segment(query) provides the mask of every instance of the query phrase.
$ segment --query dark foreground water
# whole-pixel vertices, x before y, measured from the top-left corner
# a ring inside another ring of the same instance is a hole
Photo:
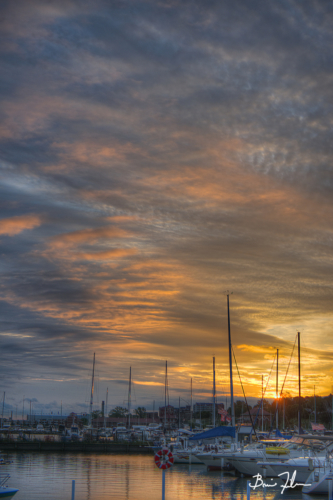
[[[71,500],[72,480],[76,480],[75,500],[156,500],[161,499],[162,472],[155,466],[153,455],[61,454],[13,453],[7,456],[13,463],[0,469],[1,476],[7,471],[11,476],[8,485],[19,488],[19,492],[15,495],[14,500]],[[247,479],[238,478],[218,472],[207,472],[205,466],[173,465],[166,473],[166,500],[195,500],[228,499],[246,500]],[[300,490],[287,490],[281,495],[281,485],[271,488],[259,488],[251,493],[251,500],[303,499],[308,500],[316,498],[303,495]],[[318,498],[326,499],[326,495]]]

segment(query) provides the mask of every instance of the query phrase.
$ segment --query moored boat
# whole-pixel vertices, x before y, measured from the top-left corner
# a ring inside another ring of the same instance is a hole
[[[316,494],[323,494],[328,495],[329,491],[332,492],[333,474],[333,469],[331,466],[323,470],[315,469],[308,477],[305,484],[302,489],[302,493],[318,495]]]
[[[19,490],[15,488],[10,487],[5,484],[8,480],[10,476],[11,475],[7,474],[1,477],[0,478],[0,498],[2,498],[11,499]]]
[[[266,468],[266,473],[263,477],[279,477],[283,480],[287,480],[291,478],[296,471],[294,479],[296,483],[306,483],[308,477],[314,469],[327,469],[328,462],[325,456],[317,457],[306,457],[290,459],[285,462],[258,462],[258,465]]]
[[[298,435],[278,446],[268,447],[266,449],[244,450],[244,452],[239,452],[232,458],[232,464],[240,473],[251,476],[260,474],[264,477],[278,477],[271,465],[275,463],[287,463],[290,459],[307,458],[305,459],[314,458],[319,454],[323,456],[333,450],[333,443],[332,438],[328,437],[319,438],[318,436],[306,435]]]

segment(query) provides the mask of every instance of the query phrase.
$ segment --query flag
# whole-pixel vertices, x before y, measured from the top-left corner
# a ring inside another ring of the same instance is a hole
[[[217,410],[221,417],[221,422],[231,422],[231,417],[229,415],[227,410],[220,408]]]
[[[311,422],[312,430],[315,431],[322,431],[326,430],[324,425],[322,424],[316,424]]]

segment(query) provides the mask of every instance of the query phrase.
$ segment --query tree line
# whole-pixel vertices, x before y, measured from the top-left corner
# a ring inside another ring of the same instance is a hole
[[[279,427],[282,428],[283,424],[283,416],[284,418],[284,426],[291,428],[298,425],[298,416],[299,406],[301,409],[302,428],[311,429],[311,422],[321,423],[328,429],[333,429],[332,399],[332,395],[323,397],[319,396],[308,396],[299,398],[286,395],[280,398],[278,404],[278,417]],[[263,403],[264,410],[270,414],[270,423],[274,422],[276,411],[276,400],[270,401],[264,398]],[[245,402],[241,400],[237,400],[234,405],[236,421],[240,420],[242,415],[246,416],[248,412]],[[128,416],[128,408],[117,406],[109,412],[107,416],[117,418],[124,418]],[[209,411],[203,411],[200,413],[193,413],[194,426],[196,420],[201,419],[202,423],[209,424],[213,414]],[[146,417],[147,412],[146,407],[139,407],[134,410],[132,416],[142,418]],[[93,419],[103,416],[101,411],[97,410],[92,413]],[[261,400],[258,400],[254,407],[258,408],[261,404]],[[219,416],[216,412],[216,425],[219,425]],[[230,406],[227,413],[231,414]],[[250,411],[253,406],[249,406]]]
[[[108,414],[109,417],[118,418],[123,418],[127,416],[128,414],[128,409],[124,407],[118,406],[115,407],[115,408],[111,410]],[[139,407],[134,410],[133,415],[140,418],[145,418],[147,413],[147,411],[145,407]],[[92,412],[92,418],[95,419],[101,417],[103,417],[102,411],[98,410]]]
[[[284,418],[285,427],[293,427],[298,425],[298,412],[300,407],[301,415],[302,428],[311,428],[311,423],[323,424],[329,430],[333,430],[332,415],[332,394],[328,396],[319,396],[293,397],[286,395],[278,399],[278,417],[279,427],[282,427]],[[270,413],[273,423],[276,412],[276,400],[270,401],[264,398],[263,403],[264,410]],[[247,407],[243,401],[237,401],[235,404],[235,414],[236,418],[247,412]],[[261,405],[261,400],[258,400],[255,406],[258,407]],[[230,412],[230,408],[227,410]]]

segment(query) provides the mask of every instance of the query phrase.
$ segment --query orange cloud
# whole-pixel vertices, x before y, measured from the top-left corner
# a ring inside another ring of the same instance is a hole
[[[86,253],[81,252],[75,255],[77,259],[94,260],[110,260],[117,259],[129,256],[137,253],[137,249],[130,249],[119,248],[105,251]]]
[[[127,237],[128,233],[121,229],[114,227],[102,227],[95,229],[89,229],[78,231],[62,234],[52,238],[49,243],[49,247],[50,247],[54,250],[61,250],[65,249],[74,248],[80,245],[85,243],[89,244],[94,243],[100,239],[113,238],[120,238]]]
[[[25,230],[32,229],[41,225],[41,220],[39,216],[33,215],[26,216],[17,216],[0,220],[0,235],[13,236],[20,233]]]
[[[236,347],[242,350],[242,351],[246,351],[256,353],[266,353],[264,354],[271,353],[276,353],[276,349],[274,347],[268,346],[260,346],[241,344],[243,345],[239,345]]]
[[[156,382],[155,380],[153,381],[135,381],[136,386],[137,385],[152,386],[164,386],[164,383],[160,382]]]

